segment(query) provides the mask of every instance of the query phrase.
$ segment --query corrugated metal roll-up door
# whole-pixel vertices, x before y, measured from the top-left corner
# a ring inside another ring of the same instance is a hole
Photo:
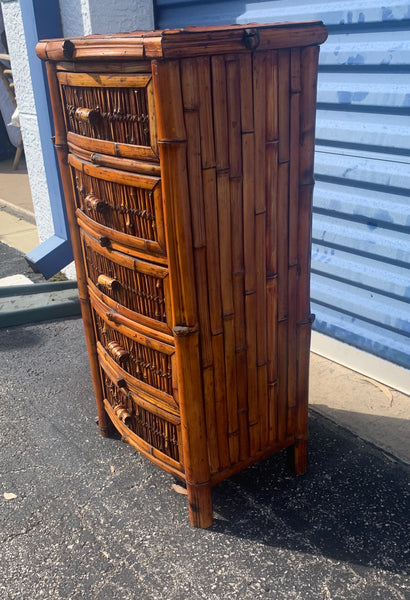
[[[316,315],[314,329],[406,367],[410,367],[410,38],[410,3],[398,0],[384,0],[382,6],[374,0],[328,2],[321,0],[311,5],[302,0],[279,0],[267,2],[202,2],[194,0],[176,3],[169,0],[157,0],[158,27],[231,23],[270,22],[322,19],[329,29],[329,40],[321,47],[317,113],[312,264],[312,308]]]

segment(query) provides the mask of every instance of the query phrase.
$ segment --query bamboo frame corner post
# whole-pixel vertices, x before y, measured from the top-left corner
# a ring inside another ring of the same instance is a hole
[[[307,461],[307,409],[311,318],[309,293],[314,137],[318,50],[328,33],[321,22],[196,28],[40,41],[36,51],[46,61],[55,125],[55,139],[70,223],[88,349],[101,430],[104,435],[111,421],[127,442],[160,467],[186,482],[190,520],[194,526],[207,527],[212,523],[211,486],[282,448],[289,448],[296,474],[305,472]]]

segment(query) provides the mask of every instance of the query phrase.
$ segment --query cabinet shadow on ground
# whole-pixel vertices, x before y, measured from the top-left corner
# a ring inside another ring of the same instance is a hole
[[[309,467],[306,475],[296,477],[287,469],[286,450],[255,465],[216,486],[213,491],[215,522],[212,528],[224,534],[254,540],[267,545],[283,547],[303,553],[322,555],[352,564],[404,573],[408,570],[410,546],[409,529],[410,500],[409,489],[409,469],[404,465],[396,462],[371,445],[362,441],[319,415],[310,413]]]

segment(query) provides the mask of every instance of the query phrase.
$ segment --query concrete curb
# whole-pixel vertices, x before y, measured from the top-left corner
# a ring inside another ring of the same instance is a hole
[[[27,285],[7,286],[0,289],[0,328],[55,319],[63,317],[76,316],[81,313],[76,281],[63,281],[61,282],[51,282],[34,285]]]

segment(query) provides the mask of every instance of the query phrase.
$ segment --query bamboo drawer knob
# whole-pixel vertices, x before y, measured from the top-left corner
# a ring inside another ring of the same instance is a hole
[[[97,125],[101,117],[101,115],[98,109],[93,109],[82,107],[78,107],[75,111],[74,115],[77,120],[88,123],[93,126]]]
[[[107,348],[110,353],[115,360],[120,363],[122,363],[129,359],[129,352],[124,348],[117,342],[113,341],[112,341],[108,343]]]
[[[125,389],[127,388],[127,384],[125,379],[121,377],[119,377],[115,382],[116,386],[121,389]]]
[[[260,42],[259,33],[257,29],[252,28],[248,28],[244,30],[243,37],[243,42],[246,48],[253,50],[257,48],[259,46]]]
[[[103,247],[109,247],[111,242],[109,237],[104,236],[100,236],[99,238],[99,242],[102,248]]]
[[[67,39],[63,41],[62,47],[64,58],[68,59],[72,59],[75,50],[75,46],[73,42],[71,40]]]
[[[131,425],[132,418],[130,413],[123,407],[120,405],[116,405],[113,410],[118,419],[128,427]]]
[[[99,198],[92,194],[88,194],[85,198],[85,203],[88,209],[94,210],[99,213],[101,213],[105,210],[107,206],[105,202]]]
[[[121,290],[122,286],[120,282],[116,279],[110,277],[103,274],[100,274],[98,277],[97,282],[99,286],[107,288],[112,291],[117,292]]]

